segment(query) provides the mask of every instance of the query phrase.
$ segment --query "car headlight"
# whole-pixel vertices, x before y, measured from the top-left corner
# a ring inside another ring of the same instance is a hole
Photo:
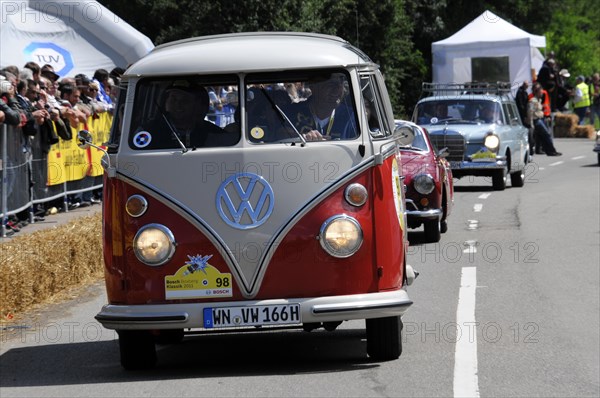
[[[134,252],[138,260],[148,265],[153,266],[161,265],[168,261],[173,255],[175,251],[175,240],[173,235],[167,227],[159,224],[148,224],[140,229],[134,238],[133,243]]]
[[[418,193],[426,195],[430,193],[434,190],[435,186],[434,180],[432,176],[427,174],[423,174],[416,176],[413,180],[413,185],[415,189]]]
[[[349,257],[358,251],[363,241],[363,232],[357,220],[346,215],[336,215],[325,221],[321,227],[319,238],[322,248],[329,254],[334,257],[341,258],[345,258]]]
[[[485,136],[484,142],[484,146],[490,150],[493,151],[497,151],[497,148],[498,150],[500,144],[500,140],[498,136],[493,134],[492,134]]]

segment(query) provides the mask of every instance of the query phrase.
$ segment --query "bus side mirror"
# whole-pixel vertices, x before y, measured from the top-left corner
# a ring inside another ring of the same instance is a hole
[[[405,126],[399,126],[401,127],[397,127],[394,131],[394,136],[398,137],[398,141],[400,146],[411,146],[415,138],[415,134],[411,127]]]
[[[92,136],[90,132],[86,130],[82,130],[77,133],[78,144],[77,144],[79,148],[85,150],[89,148],[91,146],[93,146],[92,141]]]
[[[105,165],[103,164],[109,178],[112,178],[116,176],[116,169],[111,166],[110,159],[109,155],[105,149],[92,143],[93,138],[90,132],[86,130],[82,130],[77,133],[78,147],[85,150],[91,147],[95,148],[100,151],[104,154],[102,161]]]
[[[440,149],[437,154],[438,158],[446,158],[449,154],[450,153],[448,148],[447,147],[443,147],[445,148]]]

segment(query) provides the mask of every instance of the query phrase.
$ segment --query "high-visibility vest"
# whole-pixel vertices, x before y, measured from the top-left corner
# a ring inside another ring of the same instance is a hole
[[[548,91],[544,89],[542,90],[543,94],[543,99],[542,104],[544,116],[549,117],[551,116],[551,110],[550,97]]]
[[[548,93],[545,89],[542,89],[543,96],[542,97],[542,101],[540,101],[542,105],[542,110],[544,114],[545,117],[549,117],[551,116],[551,112],[550,97]],[[529,101],[534,96],[531,92],[528,96]]]
[[[578,102],[573,105],[574,108],[580,108],[590,106],[591,102],[590,101],[589,89],[588,85],[584,82],[583,81],[575,87],[580,89],[582,93],[582,99]]]

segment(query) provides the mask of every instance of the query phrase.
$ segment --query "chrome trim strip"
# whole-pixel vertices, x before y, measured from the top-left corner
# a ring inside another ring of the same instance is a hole
[[[366,170],[374,166],[374,156],[371,156],[348,171],[335,182],[327,187],[322,191],[317,193],[314,197],[307,201],[306,205],[298,210],[298,212],[290,217],[286,223],[274,234],[266,247],[266,249],[254,278],[251,283],[250,291],[253,295],[257,293],[259,288],[258,283],[263,277],[266,270],[265,264],[269,263],[274,253],[276,247],[275,242],[278,242],[278,238],[287,234],[299,220],[305,216],[308,212],[321,203],[323,199],[346,183]]]
[[[206,222],[200,218],[189,208],[173,197],[165,194],[152,185],[147,182],[141,182],[131,177],[119,172],[117,178],[134,187],[141,191],[146,193],[181,216],[186,220],[198,228],[214,246],[219,253],[223,258],[236,279],[237,283],[241,286],[245,288],[245,281],[238,268],[232,252],[228,248],[224,241],[220,237]],[[242,289],[243,294],[246,292]]]
[[[95,316],[96,320],[101,323],[108,322],[112,323],[119,322],[150,323],[150,324],[158,322],[162,323],[173,322],[178,322],[185,321],[189,318],[187,313],[181,313],[183,314],[159,315],[152,315],[148,316],[144,315],[136,315],[132,314],[126,315],[105,315],[99,314]]]

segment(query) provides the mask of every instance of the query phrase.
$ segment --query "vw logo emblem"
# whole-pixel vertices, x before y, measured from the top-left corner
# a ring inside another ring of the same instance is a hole
[[[258,227],[264,223],[272,213],[274,205],[274,194],[272,188],[264,178],[258,175],[251,173],[239,173],[227,178],[218,188],[216,198],[216,205],[218,213],[225,223],[234,228],[244,230]]]

